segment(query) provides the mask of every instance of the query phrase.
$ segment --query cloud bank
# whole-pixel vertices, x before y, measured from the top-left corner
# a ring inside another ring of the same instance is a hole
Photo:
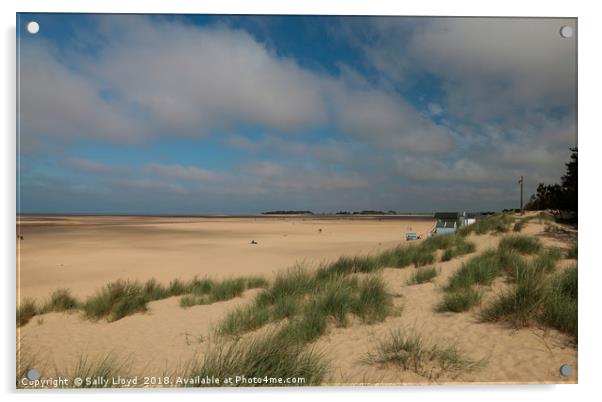
[[[200,23],[176,17],[122,16],[101,15],[86,20],[86,35],[20,38],[19,73],[19,113],[22,166],[20,209],[27,212],[153,212],[212,213],[256,212],[267,209],[296,207],[317,210],[365,208],[423,211],[452,208],[481,210],[515,206],[515,175],[528,176],[527,192],[541,182],[559,178],[570,147],[576,145],[576,75],[575,41],[559,38],[558,26],[576,21],[551,19],[407,18],[320,19],[326,40],[343,43],[353,49],[335,70],[309,67],[291,49],[279,47],[279,31],[267,22],[264,29],[274,40],[263,41],[249,29],[225,19],[217,23]],[[316,53],[314,65],[327,63]],[[53,198],[43,198],[55,186]]]

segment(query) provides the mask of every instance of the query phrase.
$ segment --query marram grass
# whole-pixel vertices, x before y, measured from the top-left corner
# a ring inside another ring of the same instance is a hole
[[[420,284],[430,282],[438,275],[437,269],[434,267],[430,267],[426,268],[419,268],[414,271],[409,279],[408,278],[407,284],[410,285]]]
[[[435,380],[443,376],[455,378],[463,374],[477,370],[485,364],[485,360],[475,360],[465,357],[454,344],[443,345],[430,344],[424,340],[422,336],[414,331],[406,331],[394,330],[389,333],[388,337],[378,343],[374,349],[365,356],[364,363],[386,365],[397,367],[402,370],[411,371],[430,380]]]
[[[251,304],[236,309],[227,315],[218,328],[218,333],[230,335],[239,335],[259,328],[269,323],[276,323],[287,319],[287,324],[281,329],[300,342],[310,342],[325,333],[329,324],[342,327],[347,326],[352,315],[367,323],[381,322],[392,313],[393,306],[392,297],[387,291],[384,283],[379,276],[371,275],[358,279],[352,274],[344,270],[337,273],[323,269],[319,270],[312,274],[300,267],[296,267],[278,275],[272,284],[258,294]]]
[[[261,382],[243,380],[227,385],[234,386],[298,386],[317,385],[321,384],[327,372],[327,362],[322,354],[311,347],[297,341],[281,332],[271,331],[264,334],[228,342],[223,342],[213,345],[202,358],[192,363],[189,368],[188,377],[205,376],[220,378],[234,377],[236,382],[236,376],[243,376],[247,379],[261,379]],[[295,382],[288,383],[279,381],[279,378],[297,379]]]
[[[443,299],[436,307],[436,311],[441,312],[452,312],[457,313],[469,310],[474,306],[480,303],[482,296],[481,292],[470,287],[449,292],[445,292]]]

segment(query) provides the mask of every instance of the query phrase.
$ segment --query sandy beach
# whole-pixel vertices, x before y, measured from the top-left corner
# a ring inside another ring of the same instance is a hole
[[[189,279],[194,276],[220,278],[260,274],[271,280],[276,272],[301,262],[313,269],[321,262],[334,260],[343,255],[372,254],[405,243],[404,233],[411,230],[425,235],[435,223],[431,220],[347,219],[319,219],[292,217],[241,218],[64,217],[57,220],[26,220],[19,227],[24,239],[19,242],[20,296],[44,300],[56,288],[68,288],[78,297],[90,296],[101,286],[116,279],[145,280],[153,278],[165,283],[175,278]],[[456,378],[442,376],[437,382],[516,383],[577,382],[577,351],[567,336],[555,330],[536,327],[514,329],[502,324],[479,322],[474,312],[438,313],[433,308],[441,299],[441,289],[462,264],[476,254],[497,246],[502,236],[496,234],[472,235],[467,238],[476,244],[476,252],[436,264],[439,274],[432,282],[411,286],[407,283],[415,268],[384,268],[381,274],[400,312],[379,323],[367,325],[356,320],[344,328],[334,326],[312,346],[323,352],[331,365],[325,384],[424,384],[432,381],[414,372],[396,367],[367,365],[361,359],[381,340],[394,329],[415,331],[431,342],[454,344],[471,359],[487,361],[481,369]],[[42,314],[17,330],[24,356],[34,354],[45,363],[45,369],[55,373],[73,366],[83,355],[93,358],[111,353],[128,360],[139,374],[159,376],[177,372],[194,358],[202,355],[213,340],[215,327],[234,308],[248,304],[260,290],[251,288],[240,298],[182,309],[177,296],[150,302],[147,312],[130,315],[114,322],[87,320],[79,312]],[[545,246],[568,248],[570,242],[546,234],[544,224],[533,220],[523,229],[523,233],[539,238]],[[484,303],[509,286],[498,278],[485,297]],[[575,368],[574,376],[562,378],[557,368],[566,362]],[[569,266],[572,261],[560,260],[559,269]]]
[[[351,218],[259,217],[186,218],[174,217],[30,217],[21,221],[18,230],[25,240],[18,242],[19,270],[19,288],[23,297],[45,298],[58,287],[68,288],[78,297],[88,296],[105,284],[118,279],[145,280],[153,278],[165,283],[177,278],[186,280],[195,276],[219,279],[247,275],[259,275],[270,276],[297,263],[316,264],[336,259],[341,256],[376,252],[405,242],[405,233],[411,231],[425,235],[436,223],[430,219]],[[250,244],[253,239],[259,244]]]

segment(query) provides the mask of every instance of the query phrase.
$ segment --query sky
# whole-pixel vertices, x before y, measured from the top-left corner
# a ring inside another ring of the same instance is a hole
[[[21,213],[152,214],[253,214],[271,210],[351,211],[368,209],[404,212],[487,211],[519,207],[519,177],[524,176],[525,200],[541,182],[558,183],[570,154],[569,148],[577,146],[576,37],[564,38],[558,33],[563,25],[577,28],[575,19],[289,16],[29,14],[17,15],[18,105],[17,211]],[[29,21],[39,22],[39,33],[30,35],[24,28]]]

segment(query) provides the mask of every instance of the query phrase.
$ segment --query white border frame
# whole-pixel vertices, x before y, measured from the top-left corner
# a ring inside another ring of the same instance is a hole
[[[2,185],[1,242],[5,294],[1,335],[4,360],[0,366],[0,379],[6,400],[43,398],[50,401],[79,400],[83,396],[81,391],[45,392],[18,392],[14,391],[15,297],[15,154],[15,74],[15,12],[93,12],[116,13],[173,13],[271,14],[392,15],[491,16],[579,17],[579,130],[581,191],[579,195],[581,215],[580,238],[581,275],[579,298],[580,331],[579,342],[579,385],[544,385],[389,387],[385,388],[367,387],[322,387],[307,389],[281,389],[243,390],[222,389],[182,390],[159,390],[94,391],[85,393],[85,399],[93,401],[108,397],[149,401],[175,397],[196,400],[203,398],[270,400],[304,401],[308,398],[324,399],[333,397],[335,393],[350,401],[361,400],[373,394],[382,399],[438,400],[442,399],[468,401],[476,400],[503,401],[520,396],[535,400],[558,401],[586,399],[588,395],[600,394],[598,379],[600,355],[600,315],[596,307],[600,305],[601,268],[595,258],[597,211],[601,193],[595,184],[599,183],[597,162],[601,131],[599,120],[600,74],[602,69],[598,47],[601,32],[600,15],[594,2],[549,1],[535,2],[511,0],[488,2],[467,0],[415,2],[411,3],[380,0],[330,0],[321,2],[302,0],[206,0],[201,3],[183,0],[160,1],[130,0],[91,0],[84,2],[64,0],[22,0],[17,3],[2,1],[2,78],[5,90],[0,109],[5,126],[2,148]]]

